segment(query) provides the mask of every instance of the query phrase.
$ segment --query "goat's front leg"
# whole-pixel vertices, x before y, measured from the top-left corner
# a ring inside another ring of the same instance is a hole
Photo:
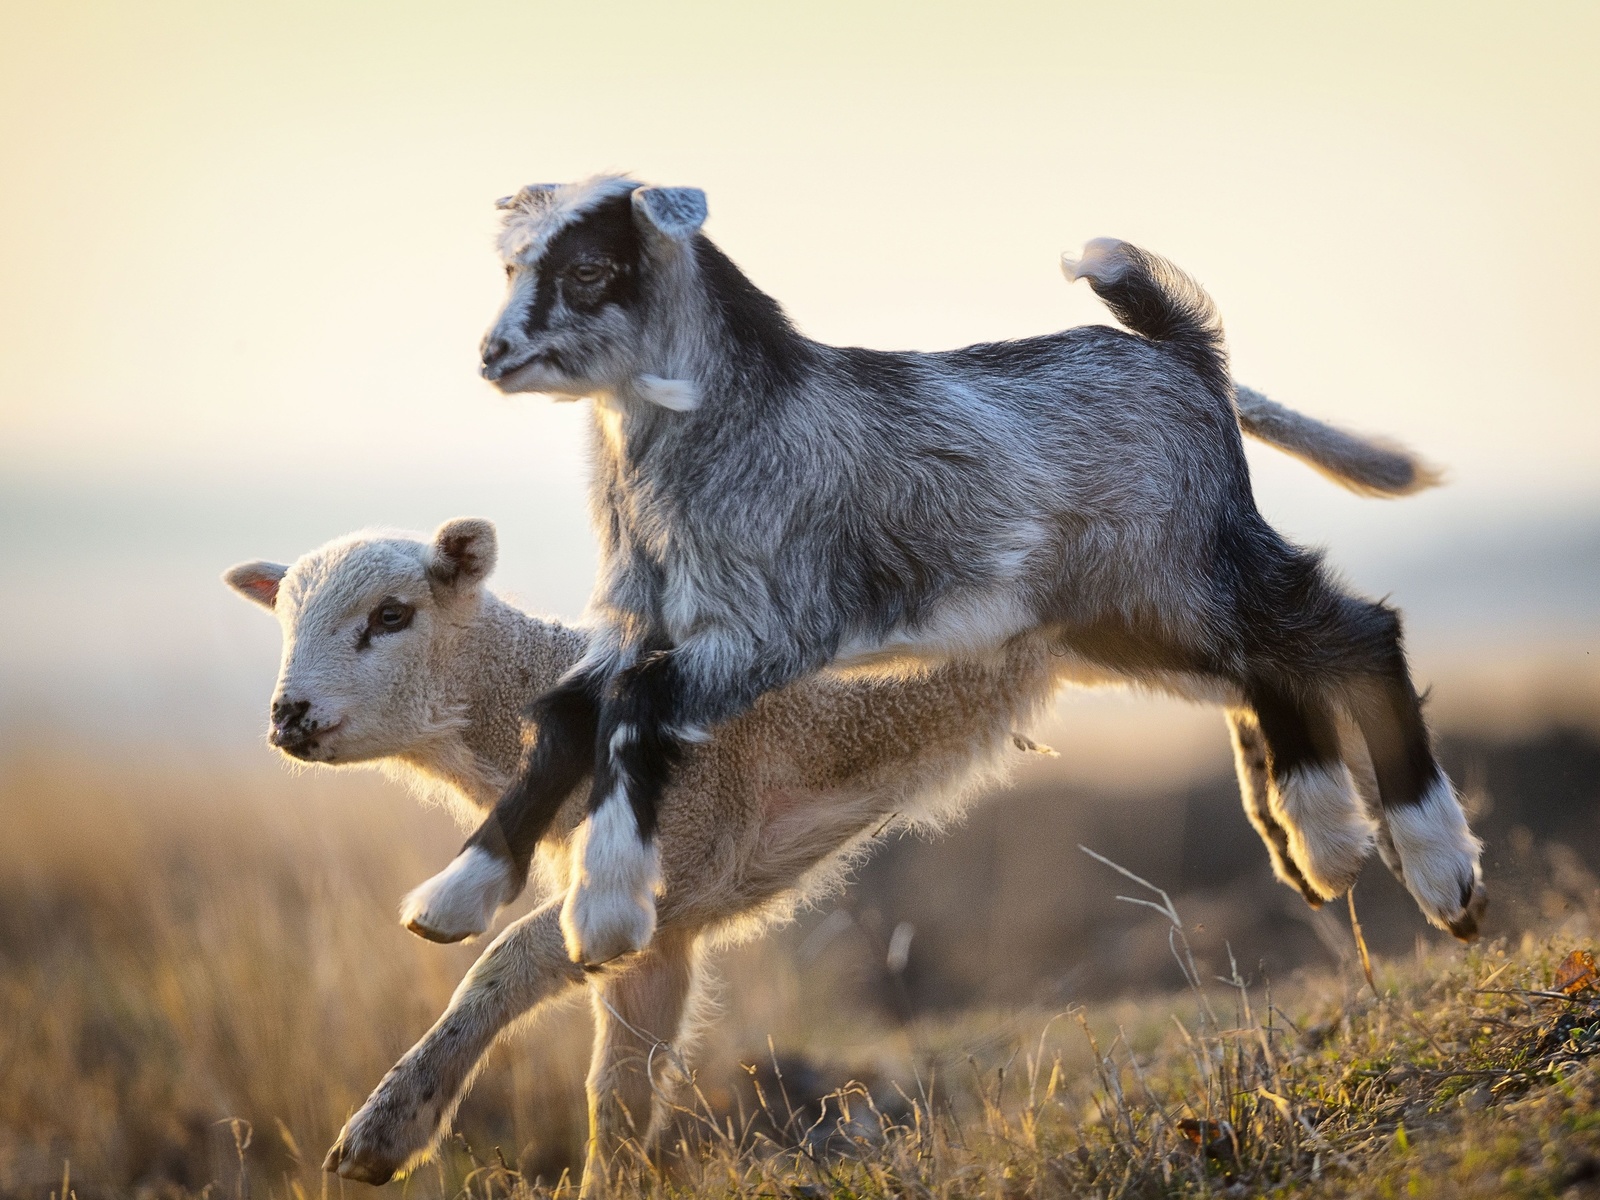
[[[607,666],[585,664],[550,692],[536,699],[526,714],[535,727],[534,740],[525,753],[518,779],[446,868],[407,895],[402,903],[401,922],[416,935],[438,942],[454,942],[486,932],[499,909],[514,900],[525,885],[533,851],[554,820],[561,805],[591,767],[599,711],[597,698]]]
[[[390,1070],[360,1109],[348,1120],[325,1159],[324,1168],[346,1178],[379,1185],[426,1159],[464,1094],[480,1060],[503,1030],[520,1016],[584,982],[584,973],[568,959],[562,940],[555,901],[510,925],[482,954],[457,989],[447,1009],[426,1035]]]
[[[803,673],[801,665],[778,665],[727,639],[702,634],[671,650],[650,652],[616,675],[602,703],[588,819],[578,830],[572,856],[576,867],[561,918],[572,959],[586,965],[598,965],[647,946],[655,930],[656,898],[661,882],[655,835],[659,803],[688,745],[706,739],[708,727],[744,712],[763,693],[786,684]]]
[[[666,1105],[657,1102],[677,1064],[673,1054],[682,1041],[686,1015],[696,983],[695,936],[675,931],[658,936],[640,957],[617,974],[603,974],[591,980],[596,1036],[587,1086],[589,1135],[581,1194],[589,1198],[605,1188],[613,1174],[642,1163],[658,1133]]]

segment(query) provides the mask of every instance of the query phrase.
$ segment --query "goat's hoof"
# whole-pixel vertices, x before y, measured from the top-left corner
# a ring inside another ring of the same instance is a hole
[[[401,903],[401,921],[405,928],[420,937],[437,943],[453,943],[483,934],[490,927],[499,908],[514,898],[517,889],[513,870],[508,863],[475,846],[464,851],[444,870],[409,893]]]
[[[570,958],[587,970],[594,970],[612,961],[645,948],[653,938],[656,922],[655,906],[652,897],[622,894],[580,885],[569,891],[561,913],[563,935]]]
[[[1464,942],[1474,941],[1479,935],[1481,924],[1488,906],[1488,898],[1486,890],[1480,881],[1475,880],[1471,895],[1459,916],[1448,922],[1448,929],[1456,938]]]

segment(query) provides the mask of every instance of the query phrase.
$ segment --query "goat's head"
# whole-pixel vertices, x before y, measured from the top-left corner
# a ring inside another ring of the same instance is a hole
[[[445,731],[458,716],[451,688],[454,633],[477,614],[482,584],[496,561],[496,533],[490,521],[459,518],[442,525],[430,542],[399,536],[359,534],[331,542],[288,566],[267,562],[242,563],[226,572],[223,580],[241,594],[275,613],[284,632],[282,662],[270,709],[270,741],[288,755],[312,763],[356,762],[402,753]]]
[[[532,185],[499,202],[505,218],[499,242],[509,284],[508,298],[482,344],[482,374],[504,392],[543,392],[566,398],[633,389],[668,407],[693,407],[692,388],[672,387],[669,363],[649,361],[657,347],[649,311],[665,303],[674,270],[685,267],[693,257],[687,252],[706,216],[704,194],[697,189],[646,187],[626,178],[606,176],[571,185]]]

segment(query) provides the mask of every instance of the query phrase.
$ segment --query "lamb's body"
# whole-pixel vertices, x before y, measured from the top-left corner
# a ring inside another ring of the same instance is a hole
[[[937,824],[956,815],[978,782],[1002,771],[1015,726],[1028,722],[1054,689],[1058,661],[1041,641],[1020,638],[997,658],[898,674],[823,675],[768,695],[687,756],[662,806],[658,836],[663,878],[657,933],[648,950],[602,972],[584,973],[565,954],[555,901],[508,927],[476,963],[433,1030],[392,1070],[341,1134],[328,1165],[353,1178],[379,1183],[426,1155],[446,1124],[484,1051],[517,1017],[587,982],[593,988],[597,1033],[590,1086],[591,1137],[587,1179],[600,1180],[624,1147],[647,1143],[660,1077],[673,1055],[654,1054],[655,1078],[644,1068],[656,1047],[681,1047],[689,1036],[703,946],[752,936],[839,877],[855,848],[886,827]],[[274,741],[300,759],[331,764],[374,763],[434,790],[441,784],[469,810],[487,810],[517,771],[524,747],[518,714],[527,697],[547,690],[580,660],[589,639],[584,631],[525,615],[479,586],[494,558],[492,526],[462,520],[442,527],[432,546],[407,538],[357,535],[308,554],[290,568],[255,563],[229,573],[234,586],[275,609],[285,631],[285,654],[274,706]],[[581,855],[582,797],[564,804],[539,853],[550,888],[559,893]],[[459,913],[421,911],[408,914],[414,926],[447,938]],[[295,723],[280,720],[285,709],[303,714]]]
[[[590,395],[596,403],[593,503],[603,556],[592,608],[598,634],[582,664],[534,707],[542,731],[518,779],[454,865],[428,885],[431,895],[481,897],[516,889],[530,850],[577,779],[594,777],[584,865],[564,908],[568,946],[577,962],[598,963],[648,944],[654,922],[656,802],[686,745],[771,691],[832,664],[874,657],[991,656],[1020,633],[1044,635],[1074,656],[1084,672],[1218,700],[1231,708],[1244,763],[1255,762],[1287,840],[1278,871],[1315,903],[1348,890],[1379,830],[1357,803],[1338,728],[1353,719],[1370,754],[1396,853],[1391,860],[1432,922],[1471,937],[1483,902],[1475,842],[1430,747],[1393,610],[1342,592],[1313,555],[1279,538],[1255,508],[1239,431],[1250,410],[1236,403],[1217,313],[1201,289],[1164,260],[1121,242],[1093,243],[1068,274],[1088,281],[1133,334],[1097,327],[938,354],[888,353],[813,343],[700,232],[705,199],[692,189],[655,189],[611,177],[565,188],[530,188],[509,200],[502,243],[512,294],[484,345],[485,374],[505,390]]]

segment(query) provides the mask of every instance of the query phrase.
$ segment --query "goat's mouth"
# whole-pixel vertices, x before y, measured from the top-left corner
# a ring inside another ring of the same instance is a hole
[[[493,367],[485,366],[482,370],[483,376],[503,392],[537,391],[549,383],[552,375],[562,378],[566,376],[565,364],[556,350],[542,350],[526,356],[514,364],[505,366],[497,365]]]

